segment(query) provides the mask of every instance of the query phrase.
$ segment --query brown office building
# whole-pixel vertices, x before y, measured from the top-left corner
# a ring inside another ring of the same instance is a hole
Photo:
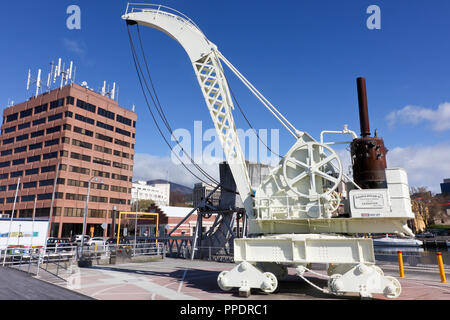
[[[51,236],[66,237],[77,234],[81,234],[89,182],[90,186],[86,233],[101,236],[109,236],[112,220],[112,210],[126,211],[130,208],[137,113],[118,106],[118,102],[75,83],[34,97],[23,103],[6,108],[3,113],[0,141],[0,214],[11,214],[15,203],[14,217],[32,217],[35,206],[35,217],[42,218],[52,216]],[[16,202],[15,193],[20,177],[20,181]],[[106,230],[101,227],[104,222],[109,226]]]

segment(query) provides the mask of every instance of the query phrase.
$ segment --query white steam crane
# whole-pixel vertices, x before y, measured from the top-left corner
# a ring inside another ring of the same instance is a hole
[[[325,142],[316,140],[308,133],[297,130],[222,54],[217,48],[188,17],[172,9],[159,5],[129,4],[123,17],[129,25],[139,24],[162,31],[180,43],[187,53],[191,61],[207,106],[244,205],[248,220],[248,237],[234,240],[234,261],[239,264],[229,272],[223,271],[218,277],[218,286],[224,290],[238,288],[241,295],[249,295],[252,288],[257,288],[267,293],[274,292],[278,285],[278,280],[287,274],[287,267],[295,267],[299,276],[312,285],[303,275],[310,270],[311,263],[328,264],[328,289],[316,288],[337,295],[356,293],[368,298],[374,294],[382,294],[390,298],[397,298],[401,292],[401,286],[397,279],[384,275],[381,269],[375,265],[375,260],[372,239],[357,236],[364,233],[395,233],[415,236],[407,226],[407,220],[414,218],[411,208],[406,173],[401,169],[386,169],[383,173],[386,177],[386,186],[375,189],[362,189],[343,173],[341,161],[337,153]],[[222,63],[226,65],[248,88],[297,141],[256,190],[252,190],[243,152],[240,147],[232,112],[234,108]],[[337,187],[344,184],[349,188],[345,216],[335,214],[342,200]],[[357,135],[346,127],[338,133]],[[322,131],[328,133],[337,131]]]

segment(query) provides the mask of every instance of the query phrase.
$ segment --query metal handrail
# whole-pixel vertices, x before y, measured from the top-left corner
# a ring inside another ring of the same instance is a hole
[[[136,12],[156,11],[158,13],[166,14],[191,26],[192,26],[203,35],[204,35],[200,28],[190,18],[184,14],[172,8],[162,5],[157,4],[135,3],[127,3],[125,14]],[[146,7],[151,7],[151,9],[140,8],[137,6]],[[165,10],[160,11],[164,8]]]

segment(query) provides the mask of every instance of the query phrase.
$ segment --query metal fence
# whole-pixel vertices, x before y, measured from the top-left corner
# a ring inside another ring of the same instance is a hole
[[[116,261],[125,262],[130,258],[149,256],[164,256],[164,245],[161,243],[144,243],[138,244],[109,244],[90,246],[84,246],[82,251],[80,246],[76,246],[58,245],[46,248],[26,247],[13,247],[0,251],[0,266],[17,269],[38,276],[45,274],[55,276],[63,280],[72,274],[73,268],[77,266],[77,262],[82,256],[96,263],[100,261],[104,264],[116,263]]]

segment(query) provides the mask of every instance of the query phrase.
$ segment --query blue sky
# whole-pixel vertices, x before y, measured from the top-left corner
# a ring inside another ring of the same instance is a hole
[[[345,1],[266,1],[160,0],[161,4],[174,8],[190,17],[229,60],[300,130],[308,132],[318,140],[321,130],[339,130],[346,124],[359,134],[356,77],[366,77],[371,130],[377,129],[389,150],[387,157],[390,166],[400,166],[408,170],[411,185],[428,187],[438,193],[441,179],[450,177],[450,65],[449,60],[450,4],[449,0]],[[105,81],[119,83],[119,104],[128,108],[135,104],[138,115],[135,178],[166,178],[168,169],[171,180],[187,184],[193,181],[187,172],[168,163],[170,153],[153,124],[143,98],[131,57],[126,26],[121,18],[127,1],[23,0],[19,9],[12,1],[1,4],[5,16],[0,21],[2,49],[0,53],[0,105],[5,108],[10,98],[17,103],[26,100],[28,96],[25,87],[28,67],[35,75],[39,67],[48,72],[50,62],[60,57],[67,61],[73,60],[77,67],[76,82],[87,81],[90,87],[98,90]],[[159,97],[167,112],[172,127],[193,131],[194,121],[202,121],[204,129],[213,127],[187,54],[174,40],[153,29],[141,28],[145,48]],[[280,128],[280,153],[285,154],[295,141],[229,71],[227,75],[232,88],[254,127],[258,129]],[[77,4],[81,10],[81,30],[69,30],[66,25],[68,5]],[[381,10],[381,30],[368,30],[366,8],[377,4]],[[235,112],[237,127],[248,129],[243,117]]]

